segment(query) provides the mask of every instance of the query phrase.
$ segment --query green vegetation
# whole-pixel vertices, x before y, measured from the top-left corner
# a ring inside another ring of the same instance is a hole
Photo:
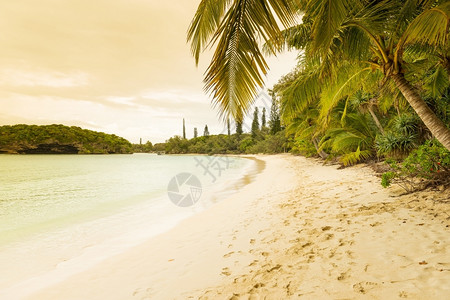
[[[370,160],[388,159],[392,170],[383,177],[384,186],[411,177],[421,178],[437,184],[439,175],[424,174],[428,166],[435,164],[433,155],[439,155],[441,166],[448,158],[450,147],[450,2],[443,0],[392,0],[378,1],[356,0],[271,0],[253,1],[251,6],[245,1],[221,1],[203,0],[199,6],[188,32],[191,49],[197,63],[201,52],[212,43],[216,48],[205,77],[205,87],[224,116],[232,116],[238,124],[250,110],[255,96],[268,69],[263,53],[274,54],[286,49],[299,51],[298,64],[274,86],[271,92],[274,105],[270,114],[270,135],[275,136],[282,124],[292,152],[308,156],[319,156],[324,159],[338,161],[345,166]],[[252,137],[242,137],[238,149],[256,149],[257,134],[252,129]],[[278,105],[282,117],[277,119]],[[391,163],[392,159],[405,162]]]
[[[35,125],[24,125],[5,126],[0,126],[0,153],[66,153],[95,154],[128,153],[132,153],[132,146],[130,142],[118,136],[89,130],[73,126],[70,127],[62,125],[45,125],[41,126]]]
[[[262,135],[260,132],[257,137],[253,138],[251,134],[245,133],[240,135],[234,134],[229,136],[225,134],[205,136],[194,138],[189,140],[183,139],[179,136],[172,137],[164,143],[162,144],[155,144],[154,151],[163,151],[168,154],[185,154],[189,153],[212,154],[241,154],[262,153],[271,154],[284,152],[290,150],[288,140],[285,135],[283,130],[274,135]]]
[[[205,125],[203,136],[206,137],[210,135],[209,130],[207,125]]]
[[[133,144],[132,147],[132,152],[137,153],[149,153],[154,151],[152,143],[149,141],[148,141],[144,144]]]
[[[258,110],[256,107],[255,110],[251,133],[243,133],[241,122],[236,122],[236,133],[231,135],[231,129],[227,121],[227,134],[210,135],[206,125],[204,136],[198,137],[196,136],[190,140],[177,136],[171,138],[164,143],[155,144],[152,151],[159,152],[164,152],[168,154],[184,154],[189,153],[212,154],[238,154],[263,153],[270,154],[290,151],[291,145],[289,138],[281,128],[279,121],[279,115],[277,115],[277,109],[274,109],[273,116],[279,122],[271,122],[270,128],[263,126],[259,127],[259,121]],[[265,123],[265,114],[263,114],[261,124]],[[278,107],[275,103],[272,107]],[[270,133],[275,131],[275,134]]]
[[[310,109],[318,110],[313,137],[326,135],[325,131],[334,126],[332,117],[340,103],[345,102],[345,107],[341,114],[342,124],[346,121],[347,107],[351,98],[357,93],[367,96],[361,103],[371,114],[378,128],[382,124],[375,121],[374,107],[382,114],[389,114],[391,108],[415,112],[432,135],[450,150],[450,130],[439,115],[436,108],[440,106],[437,101],[449,87],[450,60],[449,27],[450,23],[450,2],[443,0],[392,0],[378,1],[356,0],[276,0],[246,1],[202,0],[188,30],[188,39],[191,43],[191,49],[197,64],[201,52],[213,43],[215,51],[205,77],[205,90],[210,92],[222,115],[232,116],[239,122],[248,112],[268,70],[263,52],[274,54],[287,48],[300,50],[299,64],[275,92],[281,103],[285,125]],[[354,153],[349,162],[355,162],[370,156],[371,149],[362,150],[362,144],[356,149],[348,144],[355,133],[345,129],[334,137],[347,143],[328,143],[328,147]],[[286,29],[282,30],[277,24],[283,25]],[[297,21],[301,15],[301,23]]]
[[[392,184],[396,184],[402,187],[407,192],[411,192],[418,189],[422,189],[431,185],[437,185],[448,186],[450,183],[450,152],[435,140],[430,140],[412,152],[404,161],[400,162],[393,160],[387,160],[391,170],[382,174],[382,186],[387,187]]]
[[[259,108],[255,107],[253,118],[251,129],[251,133],[253,138],[255,138],[257,135],[259,131],[259,123],[258,118],[259,120],[258,113],[258,109]]]

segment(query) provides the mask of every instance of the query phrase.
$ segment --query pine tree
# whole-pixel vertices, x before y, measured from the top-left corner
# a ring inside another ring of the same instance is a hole
[[[204,133],[203,135],[206,137],[210,135],[208,128],[207,124],[206,126],[205,124]]]
[[[185,120],[183,117],[183,139],[186,139],[186,135],[185,124]]]
[[[270,133],[273,135],[280,131],[281,129],[281,125],[280,116],[277,103],[276,103],[275,99],[272,99],[272,103],[270,117],[269,126],[270,124]]]
[[[197,138],[198,134],[197,128],[195,126],[194,131],[194,138]]]
[[[255,108],[254,115],[252,123],[251,132],[253,138],[255,138],[256,137],[259,130],[258,112],[258,108],[256,106]]]
[[[243,132],[242,126],[242,122],[240,121],[236,121],[236,133],[237,135],[241,135]]]
[[[262,129],[264,129],[266,126],[266,110],[264,106],[262,113],[261,128]]]

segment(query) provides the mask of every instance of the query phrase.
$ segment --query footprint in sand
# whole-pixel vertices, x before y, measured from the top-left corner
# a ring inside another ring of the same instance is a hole
[[[151,296],[152,290],[151,288],[145,288],[147,289],[141,288],[139,288],[135,290],[132,295],[134,297],[139,297],[139,299],[144,300],[148,300],[153,298]]]
[[[222,256],[225,258],[227,258],[230,257],[233,253],[234,255],[234,251],[228,253]]]
[[[406,292],[404,291],[400,291],[399,294],[399,298],[408,298],[408,296]]]
[[[379,284],[372,282],[360,282],[358,283],[353,285],[353,289],[357,292],[363,294],[365,294],[370,290],[376,287]]]
[[[226,268],[223,268],[221,274],[226,276],[230,276],[231,274],[231,273],[228,267],[224,267]]]
[[[342,272],[337,278],[337,280],[341,281],[344,280],[350,276],[348,276],[349,270],[345,272]]]
[[[252,260],[254,261],[247,266],[254,266],[260,261],[256,260]]]
[[[325,240],[329,240],[333,238],[334,238],[334,234],[328,234],[325,236]]]

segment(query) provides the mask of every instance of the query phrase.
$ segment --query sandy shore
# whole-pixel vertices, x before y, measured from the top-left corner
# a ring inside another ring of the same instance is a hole
[[[313,160],[285,155],[260,157],[266,164],[265,170],[253,182],[246,186],[236,195],[181,223],[170,231],[53,285],[29,295],[27,299],[251,299],[393,299],[401,298],[420,299],[446,299],[450,293],[450,216],[448,191],[439,193],[424,192],[400,197],[395,189],[383,190],[370,169],[360,166],[339,170],[334,166],[323,166]]]

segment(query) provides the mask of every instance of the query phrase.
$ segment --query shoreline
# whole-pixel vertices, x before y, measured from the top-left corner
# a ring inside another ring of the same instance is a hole
[[[425,192],[393,197],[395,189],[382,189],[378,179],[366,166],[357,166],[337,171],[337,166],[324,166],[310,159],[288,155],[269,156],[255,156],[267,162],[265,169],[257,175],[255,180],[227,199],[181,222],[169,231],[102,262],[59,283],[31,295],[25,299],[264,299],[296,299],[303,296],[307,299],[328,298],[365,298],[375,299],[398,298],[442,298],[449,294],[450,280],[450,248],[448,204],[440,193]]]
[[[73,275],[89,269],[104,260],[124,252],[156,236],[163,234],[176,226],[184,220],[216,204],[231,194],[235,194],[240,186],[247,184],[255,176],[264,168],[264,162],[252,157],[241,157],[246,165],[237,171],[238,179],[229,178],[204,187],[204,194],[195,207],[185,208],[179,208],[170,203],[166,192],[156,197],[150,202],[141,200],[146,197],[142,195],[135,199],[136,203],[113,213],[106,213],[97,218],[91,218],[62,227],[38,233],[25,239],[19,239],[3,246],[0,253],[0,261],[6,269],[1,273],[5,276],[0,284],[0,299],[21,299],[41,289],[59,282]],[[157,222],[153,220],[154,214],[164,214],[166,205],[170,210],[171,214]],[[13,272],[8,271],[10,259],[18,261]],[[66,236],[77,236],[75,241],[64,242]],[[31,253],[26,254],[29,249],[36,249]],[[119,222],[128,223],[121,226]],[[118,226],[127,228],[121,230]]]

